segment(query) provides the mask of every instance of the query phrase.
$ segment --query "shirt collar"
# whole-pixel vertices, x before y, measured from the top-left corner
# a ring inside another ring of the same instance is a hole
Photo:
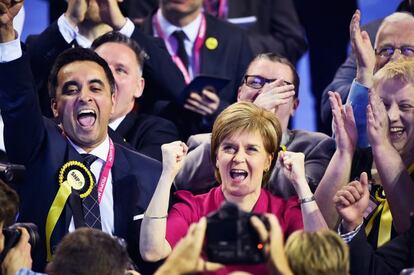
[[[91,152],[88,153],[98,157],[100,159],[104,161],[106,161],[108,155],[109,149],[109,136],[107,135],[104,141],[91,151]],[[72,142],[68,136],[67,138],[71,144],[79,154],[86,154],[87,152],[77,145]]]
[[[181,28],[170,23],[162,14],[161,9],[158,9],[158,11],[156,15],[161,29],[164,33],[165,37],[168,38],[171,36],[174,31],[178,30],[182,30],[186,35],[189,40],[193,43],[194,43],[197,37],[200,27],[202,18],[202,14],[200,11],[200,14],[196,17],[197,18],[185,26]]]
[[[119,126],[122,122],[126,116],[125,114],[124,116],[122,116],[109,123],[109,127],[113,130],[115,131]]]

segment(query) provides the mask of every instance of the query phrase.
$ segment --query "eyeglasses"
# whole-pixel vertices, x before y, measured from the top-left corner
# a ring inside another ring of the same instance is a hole
[[[277,80],[278,79],[269,79],[262,77],[258,75],[245,75],[243,79],[243,83],[244,83],[249,87],[255,89],[260,89],[267,83],[271,83]],[[283,81],[285,85],[293,85],[293,84],[287,81]]]
[[[401,54],[407,57],[411,57],[414,56],[414,47],[410,46],[403,46],[399,48],[396,48],[391,46],[388,46],[378,49],[375,50],[376,55],[380,56],[381,57],[388,58],[394,55],[395,50],[399,50]]]

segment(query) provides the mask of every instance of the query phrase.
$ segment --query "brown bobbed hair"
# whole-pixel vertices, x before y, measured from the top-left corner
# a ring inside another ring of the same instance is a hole
[[[262,138],[265,150],[269,154],[273,156],[273,159],[269,170],[264,172],[262,184],[262,187],[265,187],[269,179],[271,172],[274,168],[282,136],[282,132],[280,124],[277,118],[273,113],[255,105],[255,104],[248,102],[239,102],[231,105],[224,110],[217,118],[213,126],[211,141],[211,158],[213,163],[216,163],[217,153],[219,147],[223,140],[232,135],[241,132],[258,132]],[[221,185],[221,180],[218,169],[215,167],[215,173],[216,179]]]

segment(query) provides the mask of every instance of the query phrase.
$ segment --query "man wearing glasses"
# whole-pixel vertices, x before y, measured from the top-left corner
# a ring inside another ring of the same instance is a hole
[[[414,57],[414,18],[411,14],[398,12],[386,17],[380,26],[376,38],[374,50],[366,33],[359,28],[361,13],[357,10],[352,19],[350,26],[351,45],[356,57],[357,68],[356,77],[352,83],[347,100],[352,105],[358,131],[358,141],[357,145],[360,149],[369,147],[366,129],[366,107],[368,103],[368,91],[371,87],[374,73],[383,67],[388,63],[403,59],[409,59]]]
[[[316,133],[299,130],[288,130],[289,118],[293,116],[299,105],[298,93],[299,89],[299,78],[294,66],[286,59],[271,53],[258,55],[250,64],[239,88],[238,95],[238,101],[248,101],[273,112],[278,118],[281,124],[283,133],[282,144],[282,150],[305,153],[305,170],[307,181],[314,192],[324,173],[332,155],[335,150],[335,141],[322,133]],[[210,158],[210,140],[211,134],[201,134],[190,137],[187,143],[190,151],[187,156],[185,163],[175,180],[176,188],[181,189],[187,189],[197,194],[207,190],[213,186],[215,182],[213,165],[215,165]],[[277,162],[269,181],[269,189],[273,193],[286,198],[296,194],[292,186],[280,168],[280,164]]]
[[[366,31],[361,32],[360,25],[361,11],[356,11],[350,23],[350,36],[352,48],[352,53],[347,60],[338,70],[332,82],[325,90],[322,97],[321,118],[326,123],[331,123],[331,110],[328,93],[330,91],[338,92],[341,96],[343,102],[350,99],[355,110],[354,102],[359,101],[363,107],[362,114],[364,114],[362,121],[365,121],[365,108],[367,101],[367,91],[370,87],[372,80],[373,73],[377,71],[387,63],[403,58],[411,58],[414,54],[414,18],[411,13],[414,9],[414,1],[410,1],[404,0],[405,6],[401,5],[397,10],[406,12],[396,12],[384,18],[380,24],[376,21],[371,23],[366,26]],[[368,147],[365,136],[361,136],[359,147]],[[358,129],[365,130],[365,125],[358,125]],[[370,43],[375,37],[375,44]],[[351,94],[358,95],[356,98]],[[357,92],[350,92],[355,89]]]

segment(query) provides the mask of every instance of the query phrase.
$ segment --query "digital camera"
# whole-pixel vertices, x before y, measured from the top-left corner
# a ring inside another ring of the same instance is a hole
[[[210,214],[207,218],[207,229],[206,233],[207,243],[207,256],[209,261],[227,264],[255,264],[265,262],[265,257],[263,249],[263,244],[260,239],[258,234],[251,224],[250,219],[252,216],[256,216],[263,221],[266,227],[269,228],[267,220],[264,216],[257,214],[245,212],[239,209],[235,204],[228,202],[224,202],[218,211]]]
[[[32,223],[16,223],[9,227],[3,229],[4,241],[4,248],[2,252],[0,254],[0,263],[2,263],[5,257],[10,250],[12,248],[17,244],[19,240],[21,235],[21,231],[17,228],[19,227],[23,227],[28,231],[29,235],[29,242],[31,246],[31,251],[35,251],[34,250],[40,240],[39,234],[38,233],[38,229],[36,225]]]

